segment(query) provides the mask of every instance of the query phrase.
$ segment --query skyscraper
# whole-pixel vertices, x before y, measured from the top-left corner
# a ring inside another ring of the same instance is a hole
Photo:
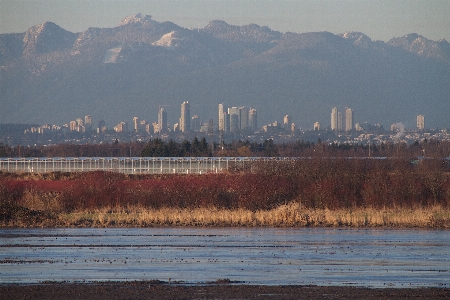
[[[239,133],[239,118],[237,114],[230,114],[230,132],[235,133]]]
[[[235,133],[239,132],[240,127],[239,126],[239,112],[237,107],[230,107],[232,108],[228,108],[228,113],[230,120],[230,132]]]
[[[98,133],[103,132],[107,131],[106,130],[106,124],[104,120],[100,120],[98,124],[98,128],[97,131]]]
[[[253,108],[249,110],[249,128],[253,131],[257,131],[257,110]]]
[[[222,103],[218,105],[218,125],[219,131],[225,131],[224,120],[224,114],[226,110],[226,109],[223,103]]]
[[[340,112],[338,112],[338,124],[337,129],[338,131],[342,131],[343,126],[343,122],[342,113]]]
[[[125,122],[121,122],[117,124],[114,128],[116,132],[127,132],[128,130],[128,124]]]
[[[135,132],[139,132],[139,129],[140,125],[138,117],[134,117],[133,120],[133,128]]]
[[[190,123],[191,119],[190,114],[190,105],[188,101],[186,101],[181,104],[181,115],[179,124],[181,133],[182,132],[189,132],[190,130]]]
[[[290,129],[291,119],[289,115],[285,115],[283,119],[283,123],[284,129],[288,131]]]
[[[248,129],[248,121],[249,111],[248,107],[242,106],[243,107],[239,107],[238,111],[239,121],[239,128],[240,130],[244,130]]]
[[[77,126],[84,126],[84,122],[82,118],[77,118],[76,120]]]
[[[160,125],[156,122],[154,122],[152,123],[153,131],[152,133],[159,133],[160,131]]]
[[[232,108],[228,108],[228,113],[230,116],[234,114],[237,115],[238,113],[238,108],[236,107],[230,107]]]
[[[417,129],[420,130],[424,130],[425,126],[424,121],[424,115],[418,115],[417,118]]]
[[[350,108],[346,108],[345,111],[345,131],[352,131],[354,127],[353,119],[354,113],[352,109]]]
[[[167,114],[166,110],[162,107],[160,107],[159,110],[158,115],[158,119],[159,131],[163,133],[166,132],[167,132]]]
[[[85,127],[86,131],[90,132],[91,130],[92,132],[92,117],[90,115],[86,115],[85,118]]]
[[[193,117],[192,115],[190,126],[190,130],[193,131],[199,131],[201,126],[199,117],[197,116],[199,115],[194,115]]]
[[[337,107],[333,107],[335,108],[332,108],[331,117],[331,130],[338,130],[338,111]]]
[[[224,112],[223,115],[224,128],[224,132],[230,132],[230,115],[226,112]]]
[[[72,121],[74,120],[70,121],[69,126],[71,132],[74,131],[76,131],[78,126],[77,123],[77,121]]]

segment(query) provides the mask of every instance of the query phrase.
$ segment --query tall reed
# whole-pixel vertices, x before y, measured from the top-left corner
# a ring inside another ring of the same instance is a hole
[[[203,208],[187,209],[171,208],[147,209],[142,207],[116,208],[107,208],[91,211],[79,211],[68,214],[60,214],[60,223],[65,226],[96,226],[100,227],[129,226],[145,227],[154,226],[200,226],[207,227],[212,226],[219,227],[234,226],[261,227],[265,226],[274,227],[312,227],[316,226],[327,227],[406,227],[429,228],[450,228],[450,210],[443,210],[440,206],[425,208],[418,208],[410,210],[386,209],[382,210],[370,209],[358,209],[354,210],[346,209],[333,210],[325,209],[313,209],[303,208],[299,203],[293,202],[273,209],[252,211],[245,209],[235,209]]]

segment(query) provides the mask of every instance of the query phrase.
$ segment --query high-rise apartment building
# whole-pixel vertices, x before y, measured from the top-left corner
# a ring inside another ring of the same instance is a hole
[[[166,110],[162,107],[160,107],[158,113],[158,121],[159,131],[163,133],[166,132],[167,132],[168,127],[167,126],[167,114]]]
[[[77,121],[70,121],[69,126],[69,128],[71,132],[73,131],[77,131],[77,126],[78,128]]]
[[[224,131],[225,132],[230,132],[230,115],[226,112],[224,112],[223,115]]]
[[[133,120],[133,128],[135,132],[139,132],[139,129],[140,125],[138,117],[134,117]]]
[[[342,131],[343,127],[343,120],[342,113],[340,112],[338,112],[338,124],[337,129],[338,131]]]
[[[313,126],[314,131],[320,131],[320,123],[319,122],[315,122]]]
[[[346,108],[345,111],[345,131],[351,131],[354,129],[354,125],[353,121],[354,113],[352,109],[350,108]]]
[[[248,121],[249,111],[248,107],[242,106],[243,107],[239,107],[238,111],[239,121],[239,129],[242,130],[247,130],[249,122]]]
[[[283,119],[283,125],[284,129],[288,131],[290,128],[291,121],[291,117],[289,115],[285,115]]]
[[[115,131],[118,132],[127,132],[128,130],[128,123],[124,122],[121,122],[117,124],[114,128]]]
[[[153,133],[151,131],[152,124],[149,124],[149,123],[145,125],[145,131],[149,134]]]
[[[224,117],[225,119],[224,113],[226,113],[226,108],[223,103],[222,103],[218,105],[218,127],[219,131],[225,131],[225,122]]]
[[[97,131],[98,133],[103,132],[107,131],[106,130],[106,124],[104,120],[100,120],[98,124],[98,128]]]
[[[192,115],[190,127],[191,131],[199,131],[201,126],[199,117],[196,115],[194,115],[193,117]]]
[[[141,131],[145,131],[146,125],[147,125],[147,121],[145,120],[140,120],[140,129]]]
[[[290,131],[293,133],[295,133],[296,129],[296,127],[295,123],[291,123],[290,127]]]
[[[249,110],[249,128],[253,131],[257,131],[257,110],[253,108]]]
[[[181,115],[179,125],[180,128],[179,128],[181,132],[189,132],[190,130],[190,124],[191,120],[190,113],[190,105],[188,101],[186,101],[181,104]]]
[[[84,126],[84,122],[82,118],[77,118],[76,120],[77,126]]]
[[[85,118],[85,122],[84,120],[85,126],[85,130],[88,132],[92,131],[92,117],[90,115],[86,115]]]
[[[417,129],[420,130],[424,130],[425,128],[425,126],[424,115],[418,115],[417,118]]]
[[[240,128],[239,125],[239,112],[237,107],[230,107],[232,108],[228,108],[228,113],[230,120],[230,132],[234,133],[238,133]]]
[[[238,108],[236,107],[230,107],[232,108],[228,108],[228,113],[230,116],[233,115],[238,115]]]
[[[160,125],[156,122],[154,122],[152,123],[153,131],[152,133],[159,133],[160,131]]]
[[[335,108],[332,108],[331,117],[331,130],[333,130],[337,131],[338,129],[338,115],[339,113],[337,107],[333,107]]]
[[[214,130],[214,126],[213,119],[210,119],[208,123],[208,134],[211,135],[212,135]]]
[[[230,132],[235,133],[239,133],[239,119],[238,114],[230,114]]]

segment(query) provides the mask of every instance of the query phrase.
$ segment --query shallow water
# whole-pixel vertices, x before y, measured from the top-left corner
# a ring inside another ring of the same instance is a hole
[[[340,229],[316,228],[287,229],[271,228],[171,228],[123,229],[110,228],[102,229],[0,229],[0,283],[36,283],[46,281],[67,281],[71,282],[96,281],[167,280],[189,283],[200,283],[225,279],[253,284],[280,285],[306,284],[323,285],[343,285],[377,287],[450,287],[450,230]]]

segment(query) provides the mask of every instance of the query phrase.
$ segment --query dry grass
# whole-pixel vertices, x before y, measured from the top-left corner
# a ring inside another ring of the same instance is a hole
[[[319,226],[324,227],[391,227],[450,228],[450,211],[437,206],[433,207],[408,210],[386,209],[382,210],[368,209],[339,210],[317,209],[303,209],[299,203],[283,205],[271,210],[263,210],[253,211],[241,209],[231,210],[212,208],[182,209],[173,208],[147,209],[140,207],[118,208],[112,208],[90,211],[80,211],[67,214],[59,214],[60,226],[90,226],[105,227],[128,226],[144,227],[149,226],[201,226],[205,227],[244,226],[293,227]]]
[[[18,202],[19,206],[27,208],[31,210],[38,211],[43,211],[60,212],[62,208],[60,199],[59,194],[50,192],[36,191],[32,191],[26,190],[23,195],[22,199]]]

